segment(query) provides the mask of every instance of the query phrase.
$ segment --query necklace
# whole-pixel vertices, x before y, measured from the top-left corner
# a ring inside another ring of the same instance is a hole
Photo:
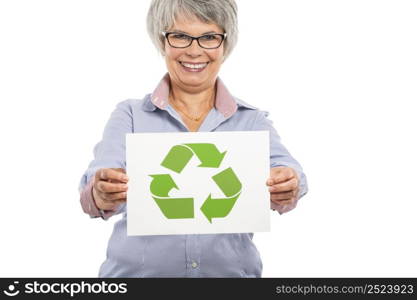
[[[193,121],[198,122],[201,118],[206,112],[207,111],[205,111],[198,116],[191,116],[187,113],[181,109],[175,104],[174,105],[173,101],[170,101],[170,102],[174,108],[178,109],[179,111],[185,115],[185,116]],[[208,107],[211,109],[211,106]],[[171,99],[173,98],[171,97],[170,97]]]

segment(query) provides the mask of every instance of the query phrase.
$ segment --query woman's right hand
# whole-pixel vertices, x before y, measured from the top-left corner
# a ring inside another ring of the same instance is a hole
[[[104,210],[113,210],[117,208],[121,203],[126,202],[127,191],[128,187],[127,185],[128,179],[125,169],[121,168],[102,168],[97,171],[94,177],[93,188],[93,197],[98,208]]]

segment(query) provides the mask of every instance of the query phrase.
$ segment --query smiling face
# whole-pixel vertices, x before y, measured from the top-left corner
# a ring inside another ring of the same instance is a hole
[[[168,71],[170,75],[171,82],[183,90],[190,93],[194,93],[208,89],[214,86],[220,67],[223,61],[224,49],[224,41],[219,48],[213,49],[207,49],[201,48],[195,39],[190,46],[186,48],[174,48],[170,46],[167,40],[165,40],[165,59]],[[171,32],[181,32],[193,36],[200,36],[209,33],[223,33],[223,31],[217,24],[208,24],[201,21],[196,18],[189,19],[181,18],[177,18],[176,22],[166,31]]]

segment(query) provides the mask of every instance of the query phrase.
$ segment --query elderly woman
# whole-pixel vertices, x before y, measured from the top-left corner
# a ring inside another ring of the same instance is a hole
[[[164,57],[168,71],[152,93],[139,100],[131,99],[120,102],[112,114],[104,130],[102,139],[94,148],[94,159],[82,177],[79,188],[81,195],[80,199],[83,210],[93,218],[100,217],[105,220],[117,214],[123,213],[123,217],[116,223],[108,245],[107,258],[100,267],[99,277],[261,277],[262,265],[259,253],[252,240],[253,233],[165,235],[145,236],[127,236],[126,201],[128,178],[125,173],[125,134],[135,132],[223,131],[270,130],[270,177],[265,179],[265,187],[270,191],[271,209],[283,213],[295,208],[298,199],[307,192],[306,178],[299,163],[295,160],[281,143],[279,136],[267,117],[268,113],[232,96],[218,76],[219,69],[237,42],[237,7],[234,0],[152,0],[147,19],[150,37]]]

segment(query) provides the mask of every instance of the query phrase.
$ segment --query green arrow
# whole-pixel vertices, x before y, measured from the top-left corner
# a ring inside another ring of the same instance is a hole
[[[211,198],[211,193],[200,208],[204,215],[206,216],[210,223],[212,223],[212,218],[219,218],[226,217],[229,213],[233,207],[236,201],[240,194],[240,191],[238,194],[233,197],[227,198]]]
[[[154,175],[148,175],[153,178],[153,179],[150,185],[152,196],[164,215],[169,219],[184,218],[194,218],[194,198],[167,198],[169,193],[172,188],[178,188],[174,181],[169,174],[156,174]]]
[[[201,162],[201,164],[197,167],[203,167],[218,168],[220,165],[227,151],[222,152],[221,154],[220,152],[214,144],[208,143],[194,143],[190,144],[184,144],[187,146],[191,148],[193,152],[194,152]]]
[[[232,169],[230,167],[211,177],[213,178],[213,179],[222,191],[227,197],[230,197],[234,195],[240,191],[242,187],[242,185],[238,178]]]
[[[153,175],[148,175],[153,178],[152,183],[151,181],[150,189],[152,193],[153,194],[157,196],[164,197],[168,197],[168,195],[171,189],[174,188],[178,189],[177,185],[175,183],[169,174],[157,174]]]
[[[172,147],[169,152],[166,156],[161,164],[163,166],[175,172],[180,173],[192,157],[193,156],[193,152],[187,147],[181,145],[177,145],[173,147]]]
[[[226,196],[228,198],[211,198],[211,193],[200,208],[204,215],[206,216],[210,223],[212,223],[212,217],[221,218],[227,216],[233,207],[235,203],[241,192],[242,185],[241,183],[232,169],[233,168],[228,168],[213,176],[212,177],[215,182]]]
[[[170,219],[187,218],[194,218],[194,198],[160,198],[153,196],[153,198],[156,202],[159,207],[166,218]]]
[[[215,168],[219,167],[227,151],[221,153],[214,144],[208,143],[194,143],[190,144],[176,145],[171,148],[169,152],[164,159],[161,165],[175,172],[180,173],[195,153],[201,163],[198,167],[206,167]]]

